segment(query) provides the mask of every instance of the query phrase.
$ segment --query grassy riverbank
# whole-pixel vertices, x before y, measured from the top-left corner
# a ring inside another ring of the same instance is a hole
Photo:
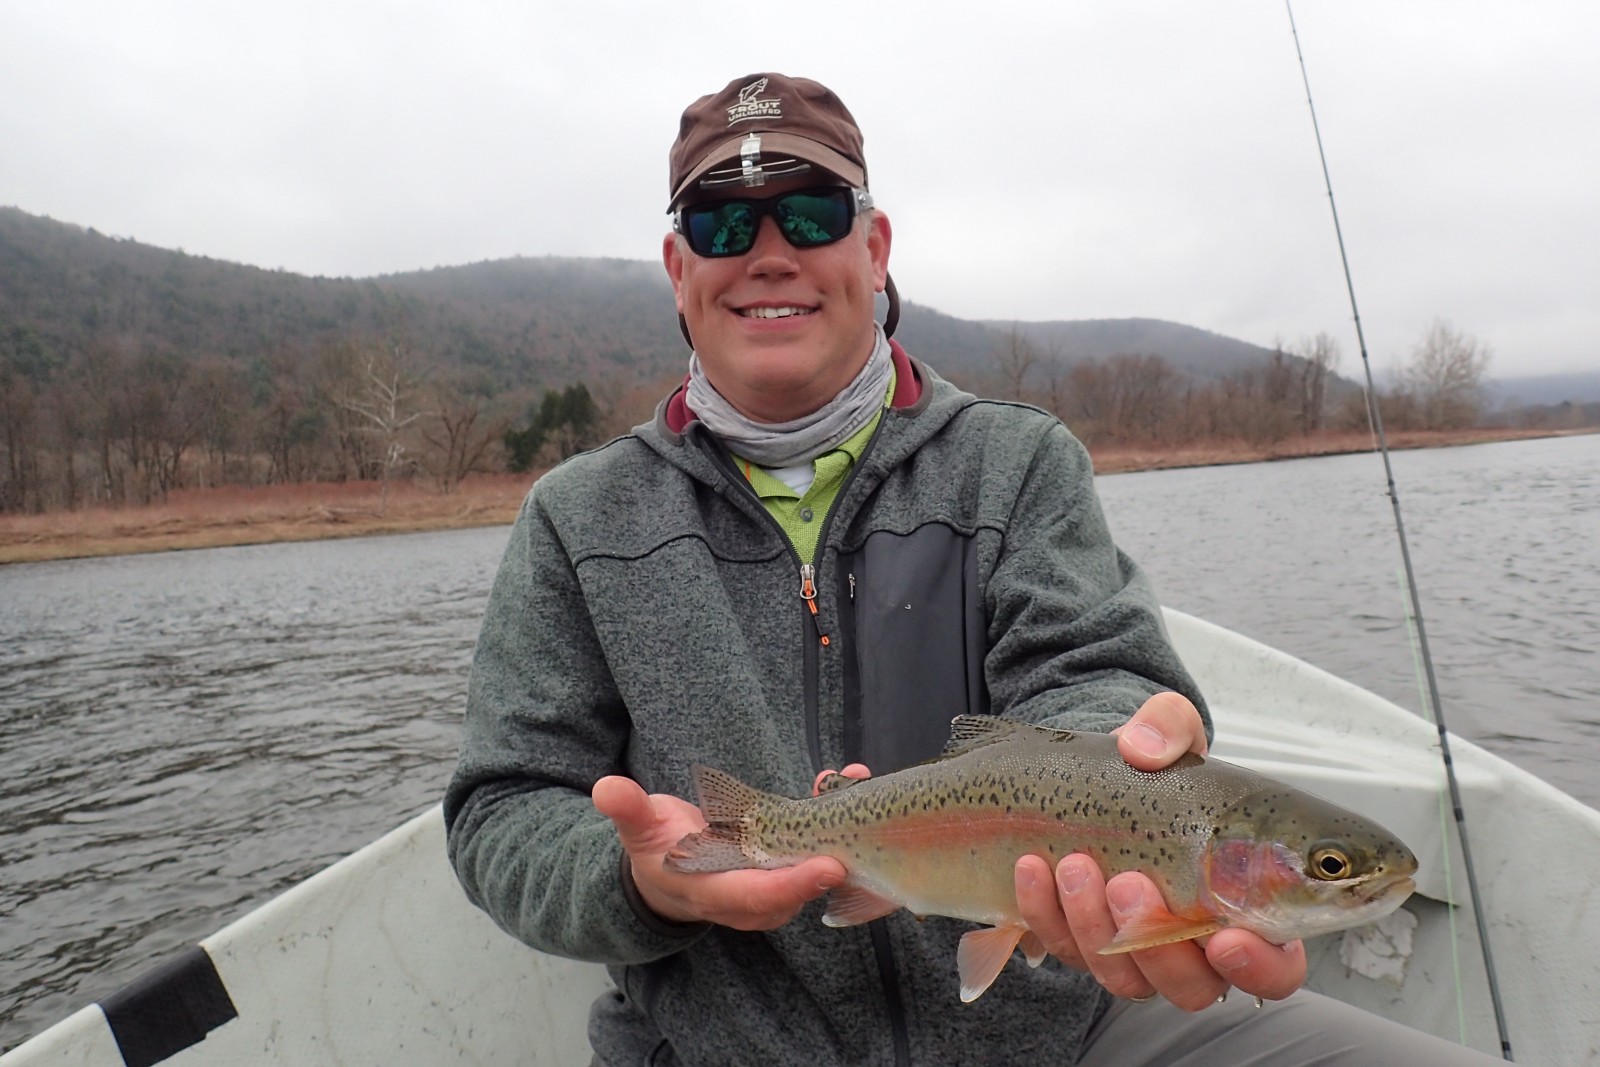
[[[0,515],[0,564],[184,549],[461,528],[511,523],[534,475],[474,475],[448,495],[419,482],[392,484],[385,503],[377,483],[304,484],[183,490],[172,493],[166,502],[139,507],[86,509],[37,515]],[[1096,471],[1103,474],[1152,469],[1203,466],[1369,451],[1373,444],[1365,434],[1326,435],[1258,447],[1239,442],[1216,442],[1184,448],[1093,448]],[[1399,433],[1390,440],[1391,448],[1438,447],[1555,435],[1532,431],[1476,430],[1433,433]]]

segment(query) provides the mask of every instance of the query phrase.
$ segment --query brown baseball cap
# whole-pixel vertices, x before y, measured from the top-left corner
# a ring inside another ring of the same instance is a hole
[[[773,73],[758,73],[735,79],[720,91],[700,98],[682,114],[679,134],[670,151],[670,211],[700,187],[759,185],[766,178],[792,171],[799,161],[820,167],[853,187],[867,187],[862,135],[851,113],[834,93],[816,81]]]

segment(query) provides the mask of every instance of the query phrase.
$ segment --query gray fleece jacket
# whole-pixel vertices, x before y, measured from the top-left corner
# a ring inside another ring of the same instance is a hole
[[[593,782],[608,774],[628,774],[647,790],[692,798],[691,766],[708,763],[768,792],[804,796],[818,770],[860,760],[881,774],[939,753],[955,714],[984,713],[1102,733],[1120,724],[1152,693],[1171,688],[1202,700],[1166,638],[1153,592],[1139,570],[1114,547],[1095,495],[1087,453],[1053,416],[1022,405],[977,400],[894,349],[902,387],[825,520],[816,560],[816,616],[802,599],[799,557],[720,446],[672,397],[648,425],[561,465],[535,484],[516,523],[487,607],[472,672],[460,761],[444,800],[451,860],[469,897],[512,935],[545,952],[606,963],[618,988],[593,1005],[589,1037],[601,1063],[610,1064],[1003,1064],[1071,1061],[1108,1000],[1092,980],[1051,960],[1037,970],[1012,964],[978,1002],[960,1004],[954,950],[967,922],[896,914],[859,928],[826,929],[818,900],[783,928],[762,934],[663,922],[644,907],[623,871],[617,833],[588,800]]]

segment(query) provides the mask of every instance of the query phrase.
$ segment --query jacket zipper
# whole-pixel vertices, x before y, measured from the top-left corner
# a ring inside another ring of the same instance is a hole
[[[813,564],[802,562],[787,534],[769,512],[746,478],[738,470],[725,450],[712,445],[707,450],[756,503],[757,510],[778,533],[793,559],[800,564],[801,594],[818,636],[818,643],[803,642],[803,708],[813,773],[824,769],[820,740],[819,675],[819,649],[831,646],[830,636],[823,630],[816,598],[816,571]],[[869,923],[869,934],[883,987],[896,1067],[910,1067],[909,1029],[895,962],[885,920],[879,919]],[[837,491],[820,528],[817,543],[818,551],[825,551],[826,535],[836,512],[836,505],[845,495],[882,429],[881,422],[862,451],[861,460],[854,464]],[[854,599],[854,577],[850,574],[850,600]]]
[[[801,582],[800,595],[808,607],[814,625],[819,635],[819,643],[824,647],[828,647],[832,644],[829,635],[823,631],[816,602],[815,569],[812,564],[803,563],[800,568]]]

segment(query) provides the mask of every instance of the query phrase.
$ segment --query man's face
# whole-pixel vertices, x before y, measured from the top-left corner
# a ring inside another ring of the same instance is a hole
[[[858,373],[871,352],[875,293],[884,289],[892,233],[886,216],[876,212],[855,218],[851,233],[833,244],[803,249],[790,246],[772,218],[761,218],[754,245],[744,255],[714,258],[698,256],[678,235],[668,233],[663,246],[665,264],[704,371],[716,390],[746,416],[762,422],[783,422],[816,411],[840,392]],[[759,190],[736,188],[705,196],[700,202],[722,198],[764,199],[819,184],[815,174],[771,181]],[[773,318],[758,309],[791,309],[801,312]]]

